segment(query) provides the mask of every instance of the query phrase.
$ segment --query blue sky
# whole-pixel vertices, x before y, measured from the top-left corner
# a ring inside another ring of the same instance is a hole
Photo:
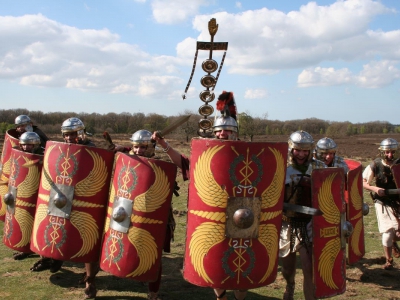
[[[219,28],[214,40],[218,42],[228,42],[229,46],[223,68],[215,90],[217,95],[224,90],[234,91],[238,112],[245,112],[255,117],[267,116],[271,120],[287,120],[314,118],[333,121],[368,122],[377,120],[400,124],[398,109],[400,96],[400,0],[301,1],[297,0],[278,1],[268,0],[225,1],[211,0],[177,0],[49,1],[10,1],[0,0],[0,109],[24,108],[46,112],[63,111],[107,113],[136,112],[175,115],[188,111],[196,112],[203,103],[198,96],[204,88],[199,81],[205,74],[200,65],[208,56],[208,52],[200,51],[193,80],[186,101],[181,97],[190,75],[197,41],[210,41],[207,25],[210,18],[216,18]],[[213,53],[213,58],[220,64],[222,51]]]

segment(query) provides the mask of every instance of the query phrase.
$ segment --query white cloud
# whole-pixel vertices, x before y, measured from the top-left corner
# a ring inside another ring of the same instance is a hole
[[[318,6],[314,1],[302,6],[298,10],[287,13],[266,8],[255,10],[250,10],[235,14],[220,12],[210,15],[200,15],[195,17],[193,21],[193,27],[200,32],[197,40],[210,40],[207,24],[211,17],[216,18],[219,28],[214,41],[229,41],[229,48],[226,63],[231,73],[255,75],[260,74],[270,74],[284,69],[305,68],[317,65],[325,61],[337,61],[352,62],[360,60],[372,60],[379,56],[385,59],[400,59],[400,30],[396,30],[385,32],[381,30],[371,30],[369,27],[374,18],[380,15],[394,13],[380,2],[371,0],[350,0],[346,1],[339,1],[327,6]]]
[[[400,70],[395,67],[395,63],[388,61],[374,61],[365,65],[363,69],[357,77],[356,75],[357,84],[363,87],[368,88],[379,88],[388,85],[392,83],[396,80],[400,79]]]
[[[159,23],[166,24],[170,24],[179,23],[186,20],[191,17],[197,13],[200,6],[208,5],[208,0],[172,0],[168,1],[162,0],[154,0],[151,4],[153,12],[153,16],[155,20]]]
[[[240,9],[242,8],[242,3],[237,1],[235,4],[236,7]]]
[[[264,74],[273,74],[286,69],[305,69],[298,77],[298,87],[349,84],[372,88],[387,85],[399,79],[400,43],[400,30],[385,31],[368,28],[375,16],[393,12],[379,2],[371,0],[349,0],[336,2],[328,6],[318,6],[314,1],[302,6],[299,10],[286,13],[265,8],[233,14],[225,12],[194,16],[193,28],[199,31],[198,37],[185,37],[176,47],[177,56],[151,55],[135,45],[120,42],[120,36],[106,29],[96,30],[71,27],[49,19],[42,15],[27,15],[19,17],[0,17],[0,79],[18,81],[24,85],[63,87],[85,90],[96,90],[111,93],[130,93],[148,97],[170,97],[181,89],[181,80],[185,84],[189,74],[180,72],[179,66],[191,67],[197,40],[209,41],[208,20],[216,17],[219,28],[214,41],[229,41],[229,48],[223,70],[231,73],[251,75]],[[171,1],[151,0],[154,17],[160,23],[181,22],[198,13],[199,7],[214,3],[209,0],[177,0]],[[359,61],[367,62],[358,75],[347,65]],[[326,64],[340,62],[346,66],[340,69],[316,67],[322,63]],[[212,56],[219,62],[223,51],[218,51]],[[249,90],[248,98],[256,97],[256,90]],[[200,51],[198,65],[205,54]]]
[[[336,70],[333,68],[323,68],[319,67],[312,69],[308,69],[304,70],[299,74],[297,83],[299,87],[324,86],[329,86],[345,84],[354,84],[366,88],[380,88],[391,84],[400,78],[400,70],[395,66],[400,62],[396,61],[389,61],[386,60],[382,61],[373,61],[363,66],[363,70],[358,74],[354,74],[346,68]]]
[[[263,99],[267,98],[268,94],[267,95],[267,90],[263,89],[246,89],[244,97],[246,99]]]
[[[58,23],[40,15],[27,15],[19,17],[0,17],[0,79],[18,80],[22,85],[27,85],[55,87],[66,87],[71,89],[104,91],[110,93],[136,93],[142,96],[150,96],[162,94],[166,97],[175,91],[180,81],[174,75],[178,70],[176,66],[182,63],[179,59],[169,56],[153,56],[141,50],[135,45],[126,44],[119,41],[119,36],[106,29],[98,30],[84,30]],[[145,80],[155,75],[158,80]]]
[[[304,70],[299,74],[298,79],[298,87],[323,86],[328,86],[337,85],[354,82],[354,78],[351,72],[346,68],[341,69],[336,71],[334,68],[326,68],[316,67],[318,68]]]
[[[172,76],[142,76],[139,81],[138,94],[142,96],[154,96],[163,97],[165,96],[163,92],[163,91],[167,90],[177,82],[182,83],[182,82],[179,78]]]

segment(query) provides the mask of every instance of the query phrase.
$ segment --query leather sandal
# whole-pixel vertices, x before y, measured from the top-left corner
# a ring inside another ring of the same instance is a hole
[[[80,285],[85,283],[86,281],[85,282],[87,275],[86,271],[82,273],[82,277],[79,279],[78,284]],[[96,271],[93,276],[96,276],[100,270],[100,266],[99,265]]]
[[[52,259],[51,258],[43,257],[37,261],[30,269],[32,271],[37,272],[45,270],[50,269],[52,261]]]
[[[83,276],[79,279],[78,284],[80,285],[85,283],[86,278],[87,274],[86,276],[87,273],[85,272],[81,275]]]
[[[391,259],[387,259],[385,265],[384,264],[383,269],[388,270],[392,270],[394,267],[393,258],[389,258]]]
[[[86,286],[84,290],[85,296],[86,294],[86,299],[91,299],[96,297],[97,291],[95,283],[95,276],[91,276],[91,277],[86,276],[85,280]]]
[[[64,261],[60,260],[52,259],[50,270],[51,273],[55,273],[60,270],[62,266]]]
[[[14,261],[15,260],[22,260],[28,257],[32,254],[34,253],[17,252],[13,254]]]

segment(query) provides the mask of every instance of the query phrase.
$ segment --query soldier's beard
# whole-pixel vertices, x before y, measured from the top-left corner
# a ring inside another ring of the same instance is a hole
[[[389,163],[390,163],[394,161],[394,157],[390,158],[386,156],[385,157],[385,161]]]

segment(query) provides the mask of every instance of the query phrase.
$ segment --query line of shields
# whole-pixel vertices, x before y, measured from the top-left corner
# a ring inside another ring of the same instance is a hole
[[[169,162],[124,154],[97,148],[49,141],[43,156],[26,153],[14,148],[17,142],[8,131],[2,152],[1,199],[0,216],[5,220],[3,242],[9,248],[24,252],[31,251],[54,259],[77,262],[99,261],[101,269],[116,276],[141,281],[155,281],[159,270],[176,174],[176,166]],[[195,138],[191,142],[191,158],[186,240],[183,271],[184,279],[198,286],[229,289],[249,289],[265,286],[275,281],[277,274],[280,230],[285,186],[287,143],[231,141]],[[317,298],[334,296],[346,292],[346,260],[353,264],[364,256],[363,196],[360,163],[348,159],[350,170],[347,175],[339,167],[314,170],[311,176],[313,207],[322,211],[323,215],[313,216],[313,255],[315,294]],[[347,237],[349,222],[355,230]]]

